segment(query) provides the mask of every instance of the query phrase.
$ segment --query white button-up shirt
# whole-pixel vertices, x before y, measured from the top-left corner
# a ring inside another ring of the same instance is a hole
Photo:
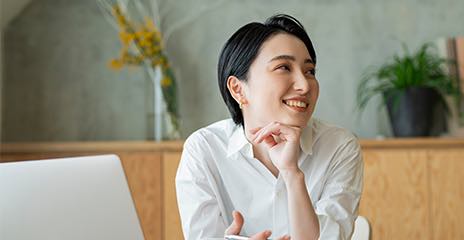
[[[251,144],[246,138],[243,128],[233,123],[231,119],[220,121],[194,132],[185,142],[181,160],[176,177],[176,190],[183,231],[185,239],[222,238],[225,230],[232,222],[232,210],[241,211],[245,221],[240,235],[249,236],[265,230],[272,230],[272,238],[290,234],[290,228],[286,187],[281,176],[276,178],[261,162],[254,157]],[[320,239],[349,239],[353,230],[353,225],[356,218],[362,187],[363,165],[360,147],[355,136],[346,130],[323,122],[313,118],[302,131],[300,145],[302,150],[298,163],[305,176],[306,186],[320,225]]]

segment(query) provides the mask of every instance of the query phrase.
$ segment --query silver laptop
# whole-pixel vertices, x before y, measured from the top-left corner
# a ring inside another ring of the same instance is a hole
[[[0,240],[63,240],[67,239],[72,240],[134,240],[143,239],[143,235],[133,202],[119,158],[115,155],[96,156],[6,163],[0,163]]]

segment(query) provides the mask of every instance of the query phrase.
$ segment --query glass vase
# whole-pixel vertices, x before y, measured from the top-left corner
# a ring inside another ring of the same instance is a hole
[[[178,119],[172,119],[176,117],[174,116],[167,111],[167,107],[161,83],[163,77],[163,73],[160,66],[153,67],[146,67],[147,74],[150,80],[151,90],[151,111],[148,112],[148,120],[147,118],[148,125],[147,129],[148,131],[147,136],[148,140],[161,141],[171,140],[175,140],[180,138],[180,133],[179,128]]]

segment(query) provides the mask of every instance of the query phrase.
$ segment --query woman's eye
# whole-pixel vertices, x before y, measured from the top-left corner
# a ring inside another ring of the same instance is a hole
[[[314,69],[310,69],[306,71],[306,75],[316,76],[315,75],[316,70]]]
[[[279,70],[290,71],[290,67],[286,65],[282,65],[276,68]]]

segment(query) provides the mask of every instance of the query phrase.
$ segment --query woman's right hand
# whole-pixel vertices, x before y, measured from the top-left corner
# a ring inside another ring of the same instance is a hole
[[[239,235],[242,227],[244,223],[244,221],[243,217],[240,212],[236,211],[233,211],[232,216],[233,214],[233,221],[231,225],[226,229],[225,234],[226,235]],[[271,236],[272,232],[270,230],[266,230],[255,234],[248,239],[252,240],[266,240]],[[278,238],[274,239],[277,240],[290,240],[290,236],[286,235],[285,236]]]

